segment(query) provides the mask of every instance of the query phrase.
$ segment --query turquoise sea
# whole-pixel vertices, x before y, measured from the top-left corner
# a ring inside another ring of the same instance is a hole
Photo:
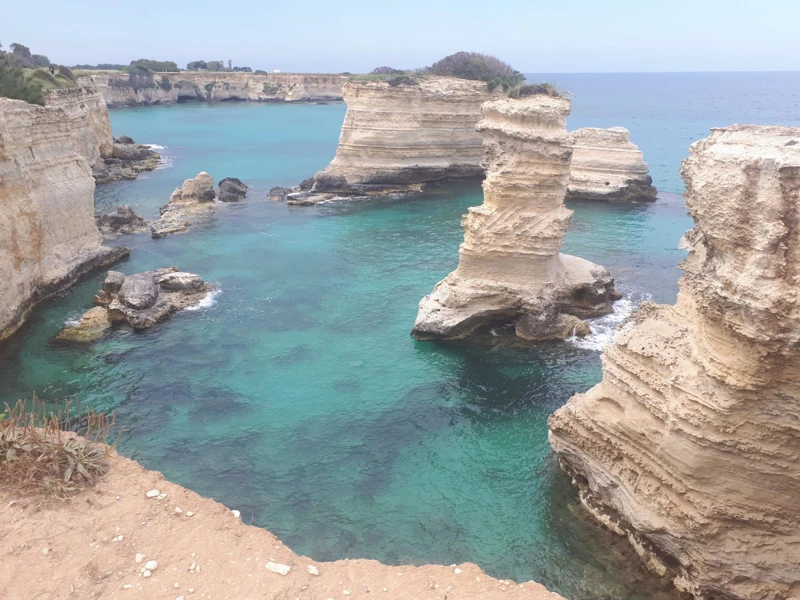
[[[691,141],[705,136],[711,126],[741,121],[800,125],[800,77],[796,74],[542,76],[576,95],[570,127],[623,125],[630,128],[663,192],[652,206],[577,205],[564,250],[607,266],[625,295],[614,316],[595,324],[596,335],[587,341],[547,343],[529,349],[423,343],[409,337],[419,300],[457,264],[461,214],[482,201],[479,185],[441,186],[422,196],[294,208],[265,200],[272,185],[292,185],[326,165],[334,154],[345,106],[223,103],[118,109],[111,112],[114,131],[161,147],[166,166],[135,181],[97,187],[97,207],[104,212],[124,202],[151,218],[182,180],[206,169],[216,178],[239,177],[252,186],[245,202],[221,206],[208,226],[159,240],[133,235],[117,240],[133,249],[132,257],[116,267],[127,274],[171,264],[199,274],[219,287],[200,310],[186,311],[145,334],[119,330],[88,348],[64,348],[48,341],[65,323],[87,309],[104,276],[98,273],[37,308],[20,332],[0,347],[0,402],[37,395],[48,400],[75,396],[98,409],[115,412],[124,431],[120,451],[177,482],[241,511],[244,520],[270,529],[296,551],[320,560],[365,556],[389,563],[477,563],[495,577],[538,581],[572,600],[606,598],[674,598],[657,580],[641,571],[625,545],[584,517],[547,444],[546,418],[573,394],[587,389],[600,379],[599,349],[610,340],[612,326],[644,298],[673,303],[677,289],[680,236],[692,225],[683,205],[677,168]]]

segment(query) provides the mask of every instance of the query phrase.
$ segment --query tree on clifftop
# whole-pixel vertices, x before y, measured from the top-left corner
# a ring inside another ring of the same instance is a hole
[[[14,55],[2,51],[2,45],[0,45],[0,97],[22,100],[34,104],[44,105],[44,97],[41,85],[34,81],[30,81],[26,78],[22,69],[16,65],[16,61],[11,57]]]
[[[147,59],[138,59],[130,63],[130,67],[142,67],[154,72],[179,72],[180,70],[175,62],[171,61],[159,61]]]
[[[490,89],[500,86],[507,90],[524,82],[524,75],[506,63],[495,57],[478,53],[461,51],[448,56],[428,67],[423,71],[435,75],[456,77],[464,79],[484,81],[489,84]]]

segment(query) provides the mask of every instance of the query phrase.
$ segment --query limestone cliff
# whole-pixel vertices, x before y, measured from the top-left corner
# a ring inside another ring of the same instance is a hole
[[[566,117],[571,109],[569,99],[540,95],[516,100],[504,99],[487,102],[482,107],[483,117],[476,127],[483,137],[485,156],[484,204],[470,209],[462,221],[465,231],[457,269],[436,285],[432,293],[421,301],[413,333],[418,339],[462,338],[487,325],[513,324],[517,336],[530,340],[562,338],[584,329],[581,319],[610,313],[612,301],[619,297],[606,270],[586,260],[558,253],[573,213],[563,204],[568,181],[573,139],[566,129]]]
[[[107,147],[110,131],[102,99],[94,90],[84,89],[54,91],[45,107],[0,97],[0,239],[0,339],[10,335],[23,321],[27,313],[37,302],[61,289],[92,268],[113,262],[128,251],[124,249],[103,247],[94,219],[94,182],[90,166]]]
[[[78,79],[81,83],[92,81],[98,88],[109,107],[158,104],[167,104],[183,102],[230,101],[323,101],[342,100],[342,84],[347,80],[346,76],[327,74],[265,74],[222,72],[187,72],[155,74],[153,84],[149,86],[132,86],[126,74],[118,71],[95,71]]]
[[[616,202],[630,202],[655,201],[657,192],[654,188],[641,152],[636,145],[631,142],[629,130],[621,127],[613,127],[608,129],[588,128],[579,129],[573,132],[575,140],[567,198]]]
[[[672,577],[677,586],[700,597],[774,600],[800,597],[800,317],[797,295],[800,257],[800,128],[736,126],[713,130],[709,138],[695,143],[681,169],[686,185],[686,201],[696,227],[683,238],[689,252],[676,306],[644,305],[603,355],[603,381],[585,394],[576,396],[550,418],[550,440],[564,467],[580,487],[583,500],[602,521],[629,538],[651,566]]]
[[[384,82],[348,82],[343,87],[343,96],[348,107],[335,157],[330,165],[316,176],[312,192],[316,194],[371,194],[414,189],[423,183],[455,178],[480,178],[483,174],[480,164],[483,154],[480,137],[475,131],[482,103],[498,95],[489,92],[485,82],[436,77],[420,80],[417,85],[392,86]]]

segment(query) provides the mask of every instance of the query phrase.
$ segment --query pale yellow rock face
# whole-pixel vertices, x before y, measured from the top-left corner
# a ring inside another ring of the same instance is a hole
[[[567,198],[616,202],[631,202],[654,201],[656,197],[656,190],[652,185],[652,181],[640,150],[630,139],[630,132],[622,127],[613,127],[608,129],[586,128],[575,130],[573,134],[575,140]]]
[[[585,502],[600,519],[630,539],[651,566],[673,578],[677,585],[699,597],[774,600],[800,597],[800,324],[797,296],[800,282],[800,128],[734,126],[713,131],[709,138],[695,143],[681,169],[686,185],[686,202],[696,226],[682,241],[689,250],[676,306],[644,305],[618,333],[616,343],[603,353],[603,381],[585,394],[575,396],[549,419],[550,440],[567,472],[573,475]]]
[[[579,325],[581,319],[608,313],[611,309],[611,302],[619,297],[613,287],[613,281],[605,269],[581,258],[560,254],[560,248],[573,214],[563,204],[569,177],[573,139],[566,129],[566,117],[570,111],[570,100],[541,95],[517,99],[504,99],[487,102],[482,107],[483,117],[476,127],[483,137],[485,177],[483,205],[470,208],[462,223],[466,234],[460,248],[458,268],[435,287],[432,293],[421,301],[413,333],[418,339],[460,338],[472,334],[482,326],[500,322],[513,324],[518,337],[536,340],[568,337]]]
[[[421,80],[418,85],[391,86],[383,82],[348,82],[343,87],[343,97],[348,106],[335,158],[327,168],[315,176],[314,193],[367,194],[409,190],[420,184],[444,179],[482,177],[480,164],[483,154],[480,135],[476,133],[475,126],[481,116],[480,107],[483,102],[498,97],[499,93],[490,93],[485,82],[448,78],[433,77]]]
[[[213,101],[232,100],[255,101],[323,101],[342,100],[342,86],[348,77],[330,74],[265,74],[222,72],[188,72],[155,74],[154,79],[157,85],[164,76],[169,85],[135,88],[127,84],[127,75],[117,71],[93,71],[90,75],[80,78],[80,82],[92,80],[97,86],[109,107],[175,103],[181,101]]]
[[[60,90],[49,98],[47,108],[0,97],[0,239],[0,339],[9,335],[22,323],[26,314],[35,303],[65,286],[89,269],[119,258],[123,250],[102,247],[94,216],[94,182],[89,164],[99,158],[110,132],[107,113],[101,97],[92,89]]]

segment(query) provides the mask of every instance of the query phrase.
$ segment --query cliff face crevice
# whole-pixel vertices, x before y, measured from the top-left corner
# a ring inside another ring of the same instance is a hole
[[[342,99],[342,86],[348,77],[334,74],[268,74],[213,72],[155,73],[155,83],[150,86],[135,86],[130,83],[126,74],[116,71],[98,71],[79,79],[83,83],[94,82],[109,107],[176,103],[184,102],[233,101],[291,102],[314,101],[333,101]]]
[[[8,336],[21,324],[27,313],[37,302],[58,291],[91,269],[113,262],[127,253],[127,249],[103,247],[94,219],[94,182],[90,164],[99,159],[110,138],[110,126],[103,101],[94,89],[57,90],[50,96],[45,107],[0,97],[0,255],[0,339]]]
[[[800,128],[734,126],[713,131],[711,137],[693,144],[681,171],[686,183],[686,202],[696,226],[681,242],[689,251],[675,307],[646,303],[618,333],[616,343],[603,353],[603,381],[586,393],[574,397],[550,418],[550,440],[566,471],[574,476],[585,502],[599,518],[630,539],[651,566],[672,577],[678,587],[703,598],[778,600],[800,596],[800,387],[800,310],[797,299],[800,252],[798,209],[800,202]]]
[[[588,128],[578,129],[573,132],[575,140],[569,185],[567,195],[567,199],[595,200],[626,203],[648,201],[655,201],[657,193],[640,150],[630,139],[630,131],[621,127],[613,127],[608,129]]]
[[[573,139],[566,129],[566,117],[571,109],[568,99],[545,96],[534,96],[518,100],[502,99],[483,104],[483,117],[476,127],[483,138],[485,157],[484,204],[470,208],[462,223],[466,234],[460,248],[458,268],[442,281],[421,301],[413,333],[419,339],[452,339],[466,337],[486,325],[512,324],[517,336],[529,340],[555,339],[586,332],[586,325],[580,320],[610,312],[612,302],[619,297],[605,268],[580,258],[559,253],[572,213],[563,204],[569,177]]]
[[[315,176],[314,193],[339,195],[344,194],[359,195],[407,191],[425,183],[447,179],[482,177],[483,171],[480,165],[483,154],[480,135],[475,132],[475,126],[480,118],[480,107],[482,103],[500,95],[489,92],[484,82],[447,78],[428,78],[420,81],[418,85],[391,86],[383,82],[348,82],[343,87],[343,97],[348,107],[335,157],[329,166]]]

